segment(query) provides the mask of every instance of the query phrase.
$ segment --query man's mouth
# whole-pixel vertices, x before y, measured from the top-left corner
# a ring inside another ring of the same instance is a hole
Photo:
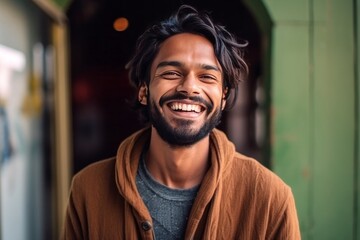
[[[185,112],[192,112],[199,113],[205,110],[206,109],[202,106],[197,104],[189,104],[178,102],[172,102],[167,105],[174,111]]]

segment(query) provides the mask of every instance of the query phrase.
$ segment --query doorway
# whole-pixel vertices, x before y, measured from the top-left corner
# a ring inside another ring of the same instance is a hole
[[[269,161],[265,150],[268,136],[267,106],[264,102],[266,91],[264,86],[263,67],[264,62],[262,58],[265,46],[258,26],[254,17],[242,1],[232,1],[226,4],[220,4],[213,1],[200,0],[196,1],[182,1],[178,0],[170,1],[161,0],[157,1],[74,0],[67,11],[70,31],[71,73],[71,83],[72,89],[71,96],[72,114],[74,174],[90,163],[115,155],[120,142],[143,125],[137,120],[137,113],[133,112],[126,101],[132,97],[133,91],[128,82],[125,66],[133,51],[137,37],[153,22],[165,18],[178,8],[179,4],[189,4],[200,10],[210,11],[211,15],[215,21],[224,25],[239,38],[246,39],[249,43],[245,57],[250,69],[249,77],[247,81],[240,84],[237,102],[231,111],[225,112],[219,128],[223,130],[234,143],[239,152],[254,157],[267,166]],[[114,31],[113,24],[116,19],[123,16],[129,20],[129,28],[124,32]]]

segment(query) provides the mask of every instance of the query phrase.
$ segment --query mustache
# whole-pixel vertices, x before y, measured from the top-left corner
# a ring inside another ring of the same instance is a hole
[[[170,95],[161,97],[159,101],[160,106],[164,106],[162,105],[167,101],[181,100],[188,99],[196,103],[202,104],[206,106],[207,110],[210,111],[213,109],[213,105],[212,102],[209,102],[199,96],[188,96],[188,95],[181,92],[177,92],[174,94]]]

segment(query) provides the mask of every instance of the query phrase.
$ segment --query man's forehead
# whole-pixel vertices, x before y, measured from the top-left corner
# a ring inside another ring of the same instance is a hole
[[[170,66],[181,68],[185,68],[186,66],[186,64],[182,62],[178,61],[162,61],[157,64],[156,69],[165,67]],[[206,70],[212,70],[216,71],[221,72],[221,71],[219,67],[215,65],[202,63],[198,63],[197,66],[198,68]]]
[[[196,64],[200,67],[208,70],[212,70],[221,71],[221,67],[215,54],[213,46],[211,42],[204,37],[199,35],[188,33],[181,33],[168,38],[161,45],[157,54],[154,59],[153,64],[152,64],[154,68],[162,67],[166,65],[171,65],[180,67],[182,63],[183,64],[191,63]]]

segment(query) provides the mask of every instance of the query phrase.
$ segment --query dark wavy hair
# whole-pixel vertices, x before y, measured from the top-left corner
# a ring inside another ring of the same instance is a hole
[[[158,52],[163,42],[171,36],[182,33],[190,33],[202,36],[211,42],[214,48],[215,54],[222,68],[223,73],[224,89],[227,88],[227,92],[226,99],[229,100],[229,95],[233,94],[231,101],[226,106],[227,110],[233,106],[237,96],[238,83],[246,78],[248,74],[248,67],[244,59],[244,49],[247,45],[246,40],[241,43],[236,40],[235,36],[226,30],[224,26],[214,23],[207,12],[199,12],[191,6],[187,5],[182,5],[175,14],[164,20],[150,27],[138,38],[134,55],[125,67],[129,70],[129,76],[130,84],[138,90],[142,84],[149,85],[150,79],[150,71],[152,63]],[[149,119],[148,106],[141,105],[136,97],[133,105],[136,109],[140,108],[142,117],[146,123]]]

